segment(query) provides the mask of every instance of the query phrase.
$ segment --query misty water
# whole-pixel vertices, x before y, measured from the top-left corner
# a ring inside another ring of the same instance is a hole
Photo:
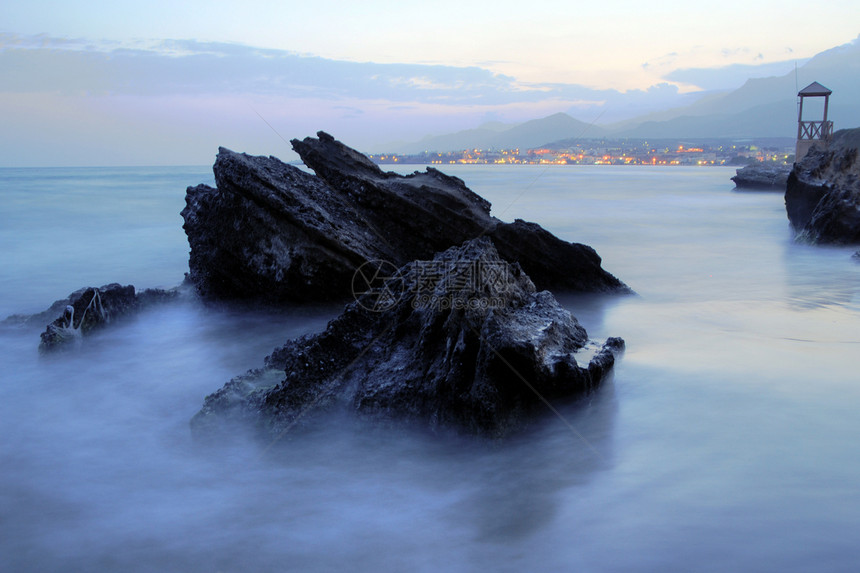
[[[340,417],[271,445],[241,439],[216,449],[192,444],[188,423],[208,393],[253,366],[285,339],[320,330],[340,311],[337,305],[296,306],[275,312],[200,305],[191,296],[144,312],[83,340],[72,352],[39,356],[39,327],[0,326],[0,571],[378,571],[849,571],[860,561],[860,449],[860,265],[849,248],[813,247],[794,243],[780,193],[733,192],[729,168],[538,167],[446,167],[493,203],[494,216],[536,221],[560,237],[594,246],[609,270],[636,290],[637,296],[556,295],[596,338],[623,336],[628,346],[609,380],[592,396],[556,404],[566,423],[549,413],[509,440],[495,442],[364,425]],[[180,217],[186,185],[212,181],[210,167],[191,168],[0,169],[0,316],[37,312],[82,286],[119,282],[140,288],[177,286],[186,270],[188,249]]]

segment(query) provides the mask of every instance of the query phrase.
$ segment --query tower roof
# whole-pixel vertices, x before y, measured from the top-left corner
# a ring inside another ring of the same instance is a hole
[[[828,96],[833,92],[817,82],[813,82],[798,92],[798,96]]]

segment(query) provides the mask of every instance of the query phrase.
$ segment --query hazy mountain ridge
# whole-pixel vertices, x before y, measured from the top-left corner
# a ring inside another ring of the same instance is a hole
[[[791,72],[780,76],[750,78],[739,88],[725,92],[703,92],[698,100],[687,106],[657,112],[609,125],[595,125],[580,121],[563,112],[511,126],[501,131],[493,131],[485,127],[425,138],[419,142],[401,145],[397,152],[412,153],[423,151],[453,151],[472,148],[491,149],[532,148],[563,140],[602,138],[754,138],[795,137],[797,122],[797,91],[815,80],[833,90],[828,115],[837,129],[860,126],[860,35],[853,42],[821,52]]]
[[[537,147],[548,142],[573,137],[603,137],[606,133],[604,128],[578,120],[565,113],[557,113],[546,117],[512,125],[500,131],[493,129],[489,126],[433,137],[428,137],[416,143],[406,144],[399,151],[405,153],[416,153],[427,150],[444,151],[474,148],[483,149],[505,149]]]

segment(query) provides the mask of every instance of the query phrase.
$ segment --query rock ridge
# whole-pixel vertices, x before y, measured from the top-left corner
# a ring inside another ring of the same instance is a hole
[[[596,292],[632,292],[627,286],[601,267],[602,260],[591,247],[561,240],[537,225],[519,220],[506,224],[490,215],[490,203],[469,189],[462,180],[432,168],[406,176],[382,170],[368,158],[321,131],[317,137],[291,141],[292,146],[315,175],[271,157],[249,156],[220,147],[214,166],[216,188],[200,185],[188,188],[182,216],[190,247],[188,279],[205,299],[250,299],[273,302],[347,299],[352,276],[362,263],[380,259],[399,267],[413,260],[427,259],[452,246],[480,236],[490,237],[505,260],[520,263],[540,288]]]

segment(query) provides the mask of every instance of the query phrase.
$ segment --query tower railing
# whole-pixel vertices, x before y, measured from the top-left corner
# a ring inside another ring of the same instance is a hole
[[[833,121],[800,121],[798,124],[798,131],[797,140],[828,140],[832,136],[833,130]]]

